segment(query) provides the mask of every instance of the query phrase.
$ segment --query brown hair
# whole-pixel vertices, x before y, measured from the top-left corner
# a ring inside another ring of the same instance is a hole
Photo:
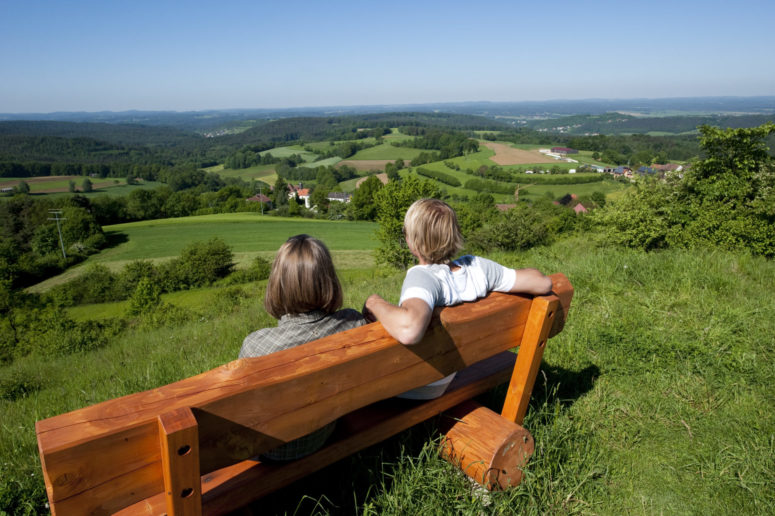
[[[404,229],[408,244],[414,251],[426,261],[433,264],[448,262],[463,246],[463,240],[454,210],[447,204],[439,200],[426,198],[414,202],[407,210],[404,221]]]
[[[331,256],[327,248],[321,241],[305,234],[292,236],[281,246],[274,260],[267,287],[264,305],[268,313],[277,319],[286,314],[298,314],[316,310],[332,313],[342,306],[342,289],[335,270]]]

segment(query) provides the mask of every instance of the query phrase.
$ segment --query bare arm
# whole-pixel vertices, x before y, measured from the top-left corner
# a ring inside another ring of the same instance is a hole
[[[401,306],[390,304],[377,294],[373,294],[366,301],[364,305],[364,315],[369,320],[379,320],[388,333],[401,343],[407,345],[415,344],[421,340],[425,333],[433,311],[424,300],[417,298],[410,298],[405,300]]]
[[[540,295],[549,293],[552,288],[552,279],[543,274],[539,270],[532,268],[516,269],[516,276],[514,284],[509,292],[514,293],[525,293],[535,295]]]

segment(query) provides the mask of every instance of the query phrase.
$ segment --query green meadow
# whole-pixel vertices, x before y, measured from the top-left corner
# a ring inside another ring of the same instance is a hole
[[[423,152],[428,152],[419,149],[408,147],[396,147],[387,142],[382,144],[359,151],[348,159],[355,160],[391,160],[402,159],[407,163]]]
[[[51,180],[38,181],[41,178],[1,178],[0,183],[10,183],[15,187],[19,182],[24,181],[29,185],[31,194],[38,196],[64,197],[72,196],[74,192],[69,192],[69,184],[71,180],[75,185],[76,193],[91,197],[103,195],[120,196],[125,196],[138,189],[155,188],[163,184],[155,181],[142,181],[134,185],[126,185],[126,178],[89,178],[93,185],[92,192],[82,193],[82,184],[86,176],[67,176]],[[48,192],[56,189],[63,191],[57,192]]]
[[[242,169],[227,169],[220,165],[206,169],[223,177],[227,177],[238,178],[246,181],[259,180],[267,183],[271,185],[276,181],[277,177],[275,172],[274,165],[269,164],[267,165],[259,165]]]
[[[730,252],[677,250],[649,253],[605,246],[588,234],[522,253],[494,253],[490,257],[512,267],[535,266],[546,272],[565,272],[576,290],[564,331],[548,343],[524,426],[535,436],[536,448],[521,486],[504,492],[483,493],[436,453],[440,438],[431,421],[338,463],[257,503],[245,514],[350,514],[354,515],[467,514],[775,514],[775,352],[775,262]],[[0,368],[0,478],[0,501],[8,514],[33,514],[47,510],[34,432],[35,421],[114,397],[151,388],[202,372],[236,358],[243,337],[255,329],[276,324],[261,307],[265,281],[240,286],[177,293],[164,301],[179,303],[191,314],[187,320],[167,327],[134,324],[98,350],[56,357],[31,355]],[[376,291],[395,303],[404,274],[367,267],[341,272],[346,306],[360,308],[368,295]],[[499,388],[479,400],[496,410],[503,401],[504,391]],[[78,319],[101,316],[97,306],[83,307]],[[335,247],[336,238],[330,233],[326,240]],[[338,232],[345,227],[326,222]]]
[[[286,218],[250,213],[233,213],[143,221],[102,227],[106,235],[115,245],[91,257],[78,266],[34,286],[30,290],[34,292],[44,291],[52,286],[77,277],[84,273],[91,264],[102,264],[113,270],[118,270],[131,260],[146,259],[156,261],[168,259],[179,255],[182,249],[190,243],[217,237],[222,239],[231,247],[239,266],[247,264],[254,256],[263,256],[270,259],[283,242],[293,235],[306,233],[321,239],[330,249],[339,267],[350,268],[359,264],[372,265],[371,250],[375,248],[377,243],[373,236],[377,225],[369,222],[338,221],[334,222],[315,219]]]

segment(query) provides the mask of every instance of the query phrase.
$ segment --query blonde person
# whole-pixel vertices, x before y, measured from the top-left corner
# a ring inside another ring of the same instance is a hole
[[[244,340],[239,354],[239,358],[260,356],[286,349],[342,331],[360,326],[367,322],[359,311],[351,309],[339,310],[342,303],[342,290],[329,251],[322,242],[308,235],[303,234],[292,237],[281,246],[274,260],[268,282],[264,304],[268,313],[279,320],[277,327],[265,328],[249,334]],[[335,422],[312,433],[263,454],[263,458],[274,460],[291,460],[305,456],[320,448],[333,431]]]
[[[421,340],[428,326],[434,307],[452,305],[467,301],[473,301],[493,291],[539,295],[551,292],[552,280],[534,268],[514,270],[484,258],[468,255],[452,260],[464,244],[455,213],[449,205],[437,199],[422,199],[413,203],[406,213],[404,221],[404,236],[410,251],[420,263],[408,270],[404,281],[398,306],[389,303],[376,294],[369,297],[363,307],[367,318],[379,320],[391,336],[405,345],[413,345]],[[454,373],[438,381],[405,393],[399,397],[415,399],[431,399],[441,395],[454,377]]]

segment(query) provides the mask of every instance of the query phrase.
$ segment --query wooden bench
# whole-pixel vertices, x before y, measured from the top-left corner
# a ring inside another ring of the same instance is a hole
[[[452,418],[442,428],[447,436],[444,455],[489,488],[517,484],[521,466],[532,451],[532,437],[521,427],[547,340],[562,329],[574,290],[564,275],[555,273],[553,294],[534,298],[494,293],[475,302],[437,310],[422,343],[406,347],[393,340],[377,322],[267,356],[237,360],[202,374],[154,389],[111,400],[37,422],[36,431],[47,492],[52,514],[224,514],[323,467],[396,434],[420,422],[451,409]],[[309,456],[286,463],[264,463],[250,458],[337,420],[336,431],[325,447]],[[437,380],[454,371],[461,371],[442,397],[422,402],[392,398],[404,391]],[[502,383],[510,382],[501,416],[468,400]],[[506,351],[519,346],[518,354]]]

